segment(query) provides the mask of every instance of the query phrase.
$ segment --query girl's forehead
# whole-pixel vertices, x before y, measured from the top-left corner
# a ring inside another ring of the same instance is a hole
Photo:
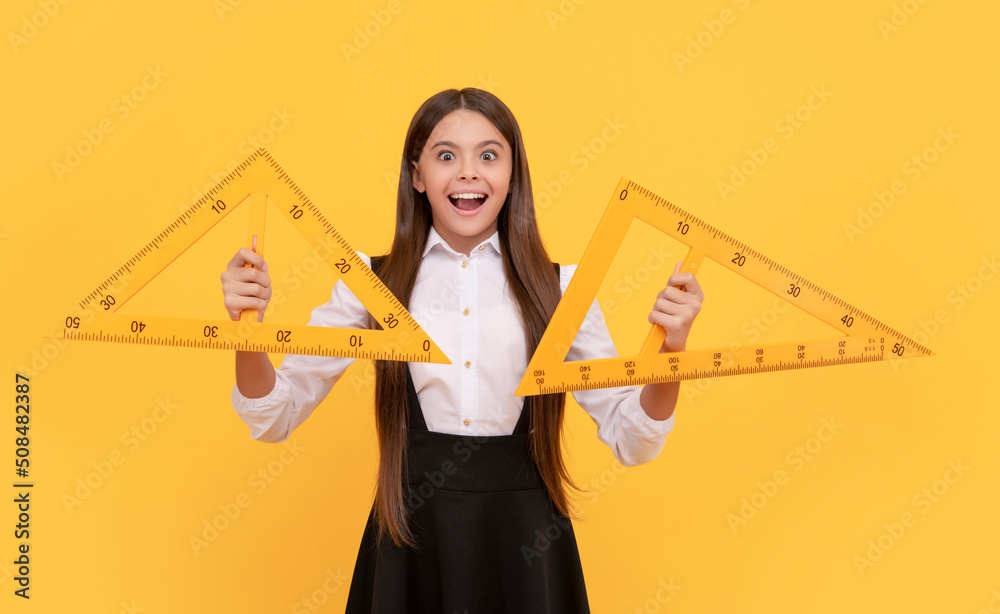
[[[457,109],[444,116],[433,129],[427,142],[427,146],[432,146],[439,141],[444,140],[460,145],[468,144],[474,146],[486,140],[495,140],[505,147],[509,147],[509,144],[489,119],[479,112],[468,109]]]

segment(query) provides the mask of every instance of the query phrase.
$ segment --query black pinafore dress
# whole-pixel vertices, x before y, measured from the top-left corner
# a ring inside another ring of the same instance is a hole
[[[428,431],[412,380],[408,374],[408,455],[404,489],[411,526],[418,548],[398,547],[388,538],[378,542],[373,507],[364,530],[348,596],[346,614],[437,614],[577,614],[590,612],[580,557],[571,521],[556,510],[530,454],[529,412],[523,409],[513,434],[500,436],[466,436]]]

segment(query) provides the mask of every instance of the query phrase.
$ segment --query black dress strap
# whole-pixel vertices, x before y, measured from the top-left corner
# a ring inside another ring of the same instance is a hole
[[[524,397],[525,402],[523,402],[522,407],[518,421],[512,434],[528,434],[530,431],[530,424],[531,404],[527,402],[528,397]],[[560,267],[559,263],[552,263],[558,280],[560,273]]]
[[[406,365],[407,395],[407,403],[409,426],[410,430],[424,431],[428,430],[416,392],[408,365]]]

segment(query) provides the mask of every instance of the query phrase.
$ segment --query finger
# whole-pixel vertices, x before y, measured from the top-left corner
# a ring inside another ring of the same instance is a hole
[[[668,287],[679,286],[683,286],[685,291],[696,295],[703,299],[704,295],[703,291],[695,276],[690,273],[676,273],[669,278],[668,283]]]
[[[249,284],[241,285],[235,284],[223,290],[223,303],[229,313],[230,317],[239,317],[240,312],[246,309],[255,309],[259,311],[266,308],[271,299],[271,288],[263,288],[255,284]]]
[[[683,286],[694,281],[696,277],[691,273],[687,272],[681,273],[675,271],[669,278],[667,282],[667,286]]]
[[[700,302],[704,300],[704,292],[696,278],[692,274],[687,274],[689,278],[684,284],[686,293],[697,297]]]
[[[269,298],[271,294],[271,289],[256,283],[243,283],[235,282],[223,288],[224,294],[228,294],[234,296],[244,297]]]
[[[238,312],[248,309],[265,309],[268,303],[267,297],[237,296],[231,296],[225,303],[226,308],[231,312],[235,311]]]
[[[687,317],[693,311],[694,304],[684,304],[664,299],[660,299],[655,302],[652,312],[654,312],[676,317]]]
[[[257,311],[261,315],[266,309],[268,301],[259,298],[247,297],[235,297],[231,300],[227,300],[225,303],[229,317],[233,320],[239,320],[243,311],[247,309],[252,309]]]
[[[681,310],[674,313],[657,310],[653,310],[646,319],[651,323],[660,325],[669,332],[675,333],[679,331],[689,331],[698,313],[687,310]]]
[[[657,324],[663,327],[668,333],[677,331],[683,328],[683,320],[677,315],[672,315],[657,311],[652,311],[647,318],[651,324]]]
[[[694,302],[699,302],[698,296],[695,294],[681,290],[673,286],[669,286],[665,288],[657,295],[656,300],[667,300],[679,304],[690,304]]]
[[[222,274],[221,278],[224,286],[229,283],[254,283],[266,288],[271,287],[271,282],[270,278],[265,272],[252,268],[237,268],[228,270]]]
[[[247,262],[248,255],[253,253],[245,248],[240,248],[227,264],[227,269],[240,268],[244,266]]]
[[[262,271],[267,271],[267,264],[261,255],[255,253],[247,247],[241,247],[228,264],[227,269],[244,268],[247,263]]]
[[[235,304],[248,299],[269,301],[272,294],[270,288],[265,288],[256,284],[242,284],[234,283],[223,288],[224,299],[224,303],[228,305],[232,304],[235,307],[243,307],[243,303]]]

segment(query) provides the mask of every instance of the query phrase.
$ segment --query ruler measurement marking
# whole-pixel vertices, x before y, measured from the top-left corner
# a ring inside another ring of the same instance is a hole
[[[370,270],[345,239],[267,152],[260,148],[228,174],[140,249],[77,305],[82,311],[99,299],[114,296],[114,302],[108,311],[93,307],[99,316],[94,322],[76,323],[86,331],[62,328],[58,338],[96,340],[139,345],[162,345],[178,347],[232,349],[378,359],[438,362],[447,363],[447,358],[403,306]],[[291,215],[285,204],[291,200],[310,215],[291,220],[309,244],[329,252],[325,258],[341,279],[353,281],[350,288],[366,308],[380,319],[391,315],[398,324],[387,330],[346,329],[267,323],[253,327],[244,337],[239,337],[238,322],[115,314],[117,310],[222,219],[250,198],[250,194],[262,194],[290,219]],[[333,267],[335,259],[343,258],[352,266],[346,274]],[[275,334],[290,336],[294,343],[282,338],[266,337]],[[219,336],[202,337],[203,328]],[[137,331],[128,328],[139,322],[144,327]]]
[[[633,182],[622,178],[580,262],[576,276],[564,294],[516,392],[519,396],[624,385],[754,373],[766,373],[821,366],[867,363],[886,359],[885,343],[904,347],[889,358],[933,355],[931,351],[802,276],[721,230]],[[846,336],[755,346],[740,346],[739,352],[726,347],[712,350],[691,350],[673,355],[653,354],[569,362],[563,362],[573,339],[567,335],[578,330],[586,311],[577,308],[591,303],[625,237],[620,228],[638,218],[691,248],[692,253],[707,256],[731,271],[838,330]],[[733,253],[746,259],[733,262]]]

